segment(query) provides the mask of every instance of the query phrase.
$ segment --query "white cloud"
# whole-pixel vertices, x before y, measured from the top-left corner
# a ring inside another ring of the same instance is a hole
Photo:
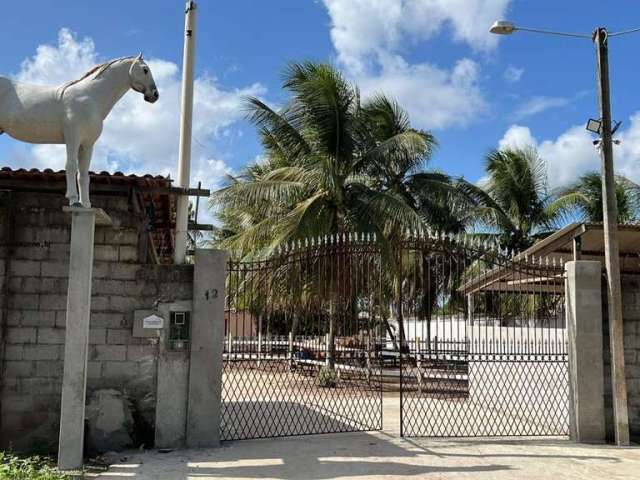
[[[485,109],[486,104],[477,83],[479,68],[476,63],[468,59],[459,60],[452,70],[441,69],[427,63],[409,65],[398,56],[393,62],[385,63],[380,74],[375,76],[364,75],[356,78],[364,96],[382,92],[395,98],[408,112],[413,122],[422,128],[442,128],[452,125],[464,125],[470,122],[474,116]]]
[[[505,70],[503,74],[505,80],[510,83],[515,83],[521,80],[524,73],[524,68],[519,68],[509,65]]]
[[[474,51],[489,51],[497,45],[497,37],[488,32],[491,23],[504,15],[510,0],[323,0],[331,19],[331,35],[339,63],[344,66],[349,76],[361,86],[365,95],[375,92],[383,92],[395,97],[407,110],[417,126],[423,128],[442,128],[453,125],[465,125],[476,115],[484,111],[486,104],[479,86],[479,64],[464,57],[449,68],[443,68],[429,62],[411,64],[402,56],[409,46],[430,39],[448,27],[454,40],[469,45]]]
[[[354,69],[362,70],[367,58],[385,52],[398,50],[405,45],[429,39],[446,27],[450,27],[455,40],[466,43],[476,50],[489,50],[497,45],[497,36],[489,34],[489,28],[493,22],[504,15],[510,0],[324,0],[332,20],[331,36],[341,62]]]
[[[557,97],[535,96],[527,101],[516,109],[514,116],[515,119],[519,119],[538,114],[550,109],[562,107],[568,105],[571,101],[569,98]]]
[[[20,71],[16,76],[17,80],[28,83],[39,83],[51,85],[58,85],[80,75],[99,62],[93,41],[89,38],[78,40],[68,28],[62,28],[58,34],[58,42],[57,46],[47,45],[41,45],[37,47],[35,55],[22,62]]]
[[[592,143],[595,137],[585,130],[584,125],[575,125],[554,139],[549,139],[542,141],[537,140],[528,127],[519,125],[512,125],[499,142],[499,148],[521,148],[528,145],[536,146],[540,155],[545,160],[547,167],[549,186],[553,188],[566,185],[574,181],[581,175],[588,171],[600,171],[600,155]],[[640,171],[639,167],[640,155],[640,112],[631,117],[629,127],[615,136],[621,140],[621,144],[614,147],[614,164],[616,173],[624,175],[636,182],[640,182]]]
[[[614,164],[616,173],[622,174],[636,182],[640,182],[640,111],[630,117],[629,127],[614,136],[621,141],[620,145],[614,145]]]
[[[587,171],[597,169],[599,165],[599,156],[592,143],[593,139],[583,126],[575,126],[563,133],[555,139],[540,141],[534,137],[529,127],[518,125],[512,125],[499,142],[499,148],[522,148],[528,146],[537,147],[540,157],[546,162],[549,188],[554,188],[566,185],[576,180],[579,176]]]
[[[498,147],[500,149],[523,149],[529,146],[537,146],[537,140],[533,137],[529,128],[524,126],[516,125],[512,125],[505,133],[503,137],[499,142]]]
[[[590,170],[597,170],[599,166],[599,155],[592,142],[593,138],[585,129],[583,125],[577,125],[569,129],[553,140],[545,140],[538,145],[540,156],[546,160],[549,185],[553,188],[574,182],[582,174]]]
[[[153,105],[145,102],[139,94],[131,91],[116,106],[106,121],[102,135],[96,145],[91,166],[92,170],[122,171],[126,173],[171,175],[175,179],[178,152],[181,84],[180,70],[176,64],[162,59],[146,59],[153,73],[160,92],[160,100]],[[191,174],[192,184],[202,180],[204,188],[215,188],[224,173],[230,170],[224,161],[216,157],[216,142],[223,137],[237,134],[231,126],[243,117],[242,98],[247,95],[263,95],[266,89],[258,83],[238,89],[225,90],[220,87],[214,77],[202,75],[196,79],[194,99],[193,152]],[[91,38],[79,39],[66,28],[59,32],[58,45],[41,45],[34,56],[24,61],[16,78],[21,81],[39,84],[57,85],[80,76],[95,64],[105,60],[99,57]],[[15,148],[12,163],[17,167],[30,167],[63,169],[65,161],[64,145],[40,145],[25,147],[20,145]]]

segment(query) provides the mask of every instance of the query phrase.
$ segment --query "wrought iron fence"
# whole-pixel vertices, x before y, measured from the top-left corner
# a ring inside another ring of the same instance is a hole
[[[436,247],[432,242],[417,241],[402,251],[402,285],[398,297],[398,328],[406,337],[401,369],[401,435],[406,436],[434,436],[457,437],[480,436],[563,436],[568,434],[568,374],[564,301],[564,266],[545,258],[512,257],[490,249],[480,249],[459,243],[445,242]]]
[[[393,243],[376,241],[372,236],[352,234],[297,243],[263,260],[228,262],[225,324],[222,435],[223,440],[382,429],[382,382],[396,384],[401,392],[401,431],[405,436],[565,435],[568,429],[568,382],[564,319],[564,282],[562,266],[546,260],[516,257],[476,243],[441,237],[416,237]]]
[[[229,262],[227,273],[223,391],[222,440],[381,429],[382,409],[380,367],[375,361],[376,321],[381,283],[381,264],[378,250],[370,237],[359,236],[355,238],[328,238],[293,246],[263,261]]]

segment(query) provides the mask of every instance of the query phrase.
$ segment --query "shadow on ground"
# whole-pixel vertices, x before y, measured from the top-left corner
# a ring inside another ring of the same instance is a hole
[[[540,439],[502,439],[498,438],[490,439],[485,438],[479,439],[456,439],[440,440],[441,444],[436,447],[446,446],[448,451],[444,453],[438,453],[439,448],[435,448],[432,440],[430,446],[427,440],[405,438],[404,441],[412,445],[427,454],[439,457],[453,458],[457,457],[466,458],[504,458],[553,459],[587,461],[617,462],[621,461],[618,457],[598,455],[571,454],[572,447],[582,450],[590,446],[570,443],[566,440]],[[468,450],[476,447],[481,443],[485,446],[492,445],[504,447],[515,446],[520,447],[527,446],[529,451],[535,451],[537,447],[560,447],[563,452],[555,454],[549,453],[540,454],[532,453],[524,453],[513,451],[502,453],[487,452],[477,453],[472,453]],[[460,453],[452,452],[452,448],[462,450]]]
[[[601,470],[603,466],[610,469],[619,462],[618,450],[575,448],[567,442],[549,442],[520,440],[516,442],[495,440],[488,446],[481,441],[442,441],[402,440],[385,434],[349,433],[336,435],[319,435],[308,437],[257,440],[225,443],[221,449],[177,451],[165,454],[151,452],[144,454],[133,454],[122,464],[114,466],[98,478],[116,480],[124,477],[136,480],[156,479],[160,480],[213,479],[261,479],[265,478],[323,480],[342,478],[404,478],[427,478],[433,475],[437,478],[457,478],[474,474],[479,478],[542,478],[526,474],[549,466],[560,475],[566,465],[588,469],[594,467],[607,477]],[[604,451],[613,455],[601,455]]]
[[[259,401],[223,402],[221,436],[223,440],[276,437],[315,434],[362,431],[380,429],[382,425],[381,399],[377,397],[360,399],[358,403],[351,401],[339,401],[342,399],[318,399],[309,401],[305,404],[286,401]]]
[[[387,439],[365,433],[354,433],[341,436],[333,435],[226,443],[220,450],[186,451],[176,454],[154,455],[154,458],[137,467],[135,455],[123,466],[113,465],[109,472],[100,475],[101,479],[121,479],[124,472],[127,478],[151,478],[185,480],[189,478],[237,478],[260,479],[265,478],[318,480],[353,477],[398,476],[418,476],[436,473],[486,472],[510,469],[505,465],[482,465],[448,466],[416,465],[408,461],[418,455],[413,449],[404,448]],[[150,464],[158,458],[162,463],[178,461],[183,467],[179,473],[175,468],[162,473]],[[135,474],[144,466],[145,476],[139,477]]]

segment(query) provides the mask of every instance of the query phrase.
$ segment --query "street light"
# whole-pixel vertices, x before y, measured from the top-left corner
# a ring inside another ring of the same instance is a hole
[[[594,119],[589,119],[587,124],[586,129],[592,133],[600,135],[602,130],[602,123],[600,120]]]
[[[592,35],[562,32],[528,28],[517,26],[513,23],[509,21],[500,20],[495,22],[490,28],[490,33],[502,35],[509,35],[517,31],[522,31],[569,37],[592,39]]]
[[[511,22],[507,21],[497,21],[490,27],[490,33],[497,34],[505,35],[512,34],[516,29],[515,25]]]
[[[638,32],[638,28],[608,34],[606,28],[600,27],[596,28],[592,35],[569,33],[520,27],[509,21],[496,21],[490,28],[491,34],[510,35],[517,31],[522,31],[552,35],[589,39],[595,43],[598,72],[598,94],[601,119],[589,121],[590,132],[596,130],[600,137],[598,145],[602,161],[603,221],[605,252],[605,265],[607,273],[610,343],[612,371],[612,385],[616,444],[621,445],[629,445],[629,430],[625,366],[619,257],[617,211],[613,162],[613,136],[611,113],[608,56],[608,38]]]

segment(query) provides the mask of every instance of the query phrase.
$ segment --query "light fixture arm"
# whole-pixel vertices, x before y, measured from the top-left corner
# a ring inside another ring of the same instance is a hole
[[[635,28],[627,30],[611,33],[608,34],[609,37],[620,36],[635,33],[640,32],[640,28]]]
[[[490,30],[491,33],[503,35],[508,35],[517,31],[521,31],[558,36],[589,39],[594,41],[594,35],[566,32],[562,32],[550,30],[522,27],[518,26],[511,22],[498,20],[494,24]],[[608,37],[613,37],[626,35],[640,32],[640,27],[630,29],[607,34]]]
[[[622,124],[622,121],[617,121],[613,127],[611,133],[613,136]]]
[[[591,40],[592,39],[592,35],[563,32],[560,32],[548,30],[527,28],[523,27],[514,27],[514,31],[523,31],[528,32],[545,34],[552,35],[569,37],[578,38],[583,38]]]

